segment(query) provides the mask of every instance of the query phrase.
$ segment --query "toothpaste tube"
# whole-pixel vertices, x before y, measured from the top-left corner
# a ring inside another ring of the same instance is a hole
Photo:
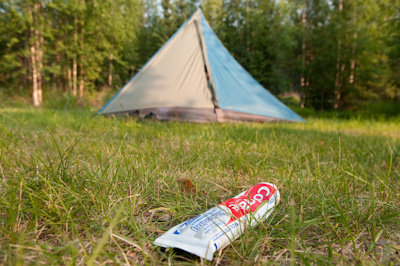
[[[214,252],[223,248],[228,245],[232,241],[241,235],[247,226],[255,226],[267,218],[271,213],[280,200],[280,194],[275,185],[266,182],[262,182],[232,198],[191,219],[172,228],[154,241],[154,244],[165,248],[170,247],[178,248],[191,253],[208,260],[212,260]]]

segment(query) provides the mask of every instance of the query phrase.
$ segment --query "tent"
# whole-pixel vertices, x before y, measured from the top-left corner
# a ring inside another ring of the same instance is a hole
[[[278,121],[303,121],[301,117],[287,107],[257,82],[231,55],[213,32],[200,9],[198,9],[139,71],[132,78],[98,113],[108,115],[112,114],[135,115],[142,117],[154,116],[161,120],[170,120],[203,122],[255,121],[259,122]]]

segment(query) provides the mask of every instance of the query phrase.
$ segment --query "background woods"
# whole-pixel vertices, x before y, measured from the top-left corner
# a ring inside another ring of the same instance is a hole
[[[244,67],[264,86],[274,94],[299,93],[301,106],[312,107],[317,110],[351,108],[361,103],[381,100],[388,101],[399,101],[400,97],[400,0],[294,0],[290,1],[262,0],[205,0],[201,2],[194,0],[125,0],[0,0],[0,93],[2,97],[17,95],[29,97],[35,106],[39,106],[51,95],[66,93],[75,97],[84,98],[94,92],[115,91],[128,81],[151,56],[200,5],[211,26],[227,48]]]

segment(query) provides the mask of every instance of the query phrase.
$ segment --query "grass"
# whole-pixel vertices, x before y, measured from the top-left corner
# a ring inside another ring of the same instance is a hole
[[[398,120],[317,118],[308,118],[307,123],[253,124],[201,124],[136,121],[94,116],[89,110],[72,111],[20,108],[1,108],[0,113],[0,263],[7,265],[45,264],[50,265],[112,265],[116,264],[135,265],[243,265],[348,264],[377,265],[400,264],[400,128]],[[239,193],[260,181],[273,182],[280,189],[283,199],[274,213],[264,224],[249,229],[230,245],[214,256],[213,262],[204,261],[193,255],[172,249],[165,250],[152,245],[154,239],[173,226],[186,220]],[[181,190],[178,178],[192,179],[197,188],[207,193],[186,193]]]

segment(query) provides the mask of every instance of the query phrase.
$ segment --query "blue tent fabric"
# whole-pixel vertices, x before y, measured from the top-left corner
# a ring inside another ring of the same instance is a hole
[[[210,27],[203,14],[201,14],[201,29],[207,51],[210,68],[220,108],[227,110],[235,111],[293,121],[303,121],[302,118],[286,106],[275,97],[262,86],[240,65],[226,49]]]

